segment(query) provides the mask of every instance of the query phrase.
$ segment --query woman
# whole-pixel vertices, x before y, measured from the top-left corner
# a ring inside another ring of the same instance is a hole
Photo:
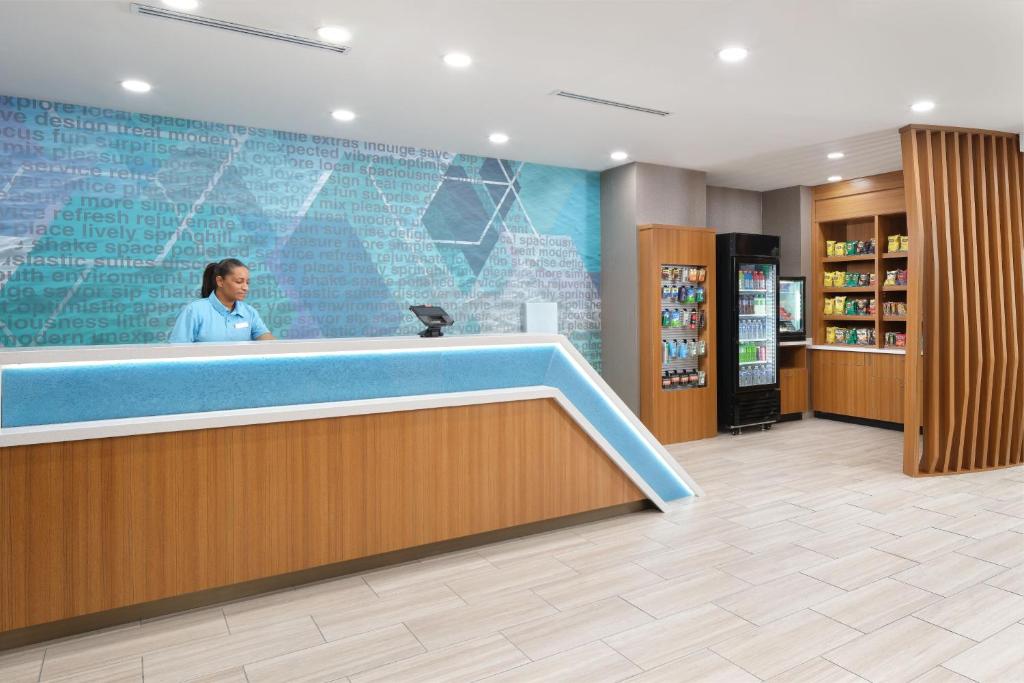
[[[202,298],[187,305],[179,315],[168,341],[174,343],[266,340],[274,339],[255,309],[244,302],[249,286],[249,270],[240,260],[229,258],[216,263],[210,263],[204,270],[201,293]]]

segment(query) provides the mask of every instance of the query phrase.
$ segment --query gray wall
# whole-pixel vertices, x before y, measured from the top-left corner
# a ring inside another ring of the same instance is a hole
[[[702,172],[650,164],[636,163],[637,181],[636,212],[637,224],[662,224],[695,227],[704,227],[706,218],[706,174]]]
[[[601,173],[601,270],[602,276],[600,316],[601,320],[601,340],[602,376],[634,412],[639,412],[639,393],[637,245],[636,228],[637,164],[628,164]]]
[[[781,244],[781,274],[785,276],[801,276],[810,277],[810,227],[812,194],[810,188],[798,186],[763,192],[763,233],[779,235]]]
[[[707,186],[706,201],[706,225],[721,233],[741,232],[748,233],[762,233],[762,192],[714,186]]]
[[[601,173],[601,209],[602,301],[601,306],[602,376],[632,411],[639,414],[639,351],[637,226],[650,223],[703,227],[706,215],[706,192],[705,173],[651,164],[631,163]]]

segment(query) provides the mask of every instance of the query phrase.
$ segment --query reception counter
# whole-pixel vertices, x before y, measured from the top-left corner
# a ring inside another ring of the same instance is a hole
[[[89,347],[0,351],[0,547],[0,645],[26,641],[292,584],[512,533],[633,508],[647,501],[665,511],[701,491],[565,338],[557,335],[497,335],[468,337],[352,339],[225,344]]]

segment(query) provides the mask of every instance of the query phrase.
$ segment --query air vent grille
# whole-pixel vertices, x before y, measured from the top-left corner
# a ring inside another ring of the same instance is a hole
[[[251,36],[275,40],[302,46],[316,48],[342,54],[348,53],[351,47],[331,44],[311,39],[243,25],[231,22],[137,3],[133,3],[131,7],[132,11],[140,15],[179,21],[192,24],[239,33]]]
[[[603,99],[566,91],[558,90],[551,94],[558,96],[599,105],[615,107],[657,116],[663,117],[671,115],[671,112]]]

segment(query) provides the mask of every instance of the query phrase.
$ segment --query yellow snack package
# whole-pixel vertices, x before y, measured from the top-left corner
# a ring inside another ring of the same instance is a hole
[[[900,248],[900,235],[889,235],[887,239],[887,252],[898,252]]]
[[[909,252],[909,235],[900,235],[900,251],[905,252]]]
[[[831,326],[826,328],[826,343],[831,344],[835,343],[836,337],[836,328]]]
[[[824,300],[824,315],[831,315],[834,309],[833,304],[833,299],[826,297]]]
[[[833,287],[832,273],[831,271],[825,271],[823,274],[824,287]]]
[[[844,241],[836,241],[834,245],[834,256],[843,256],[847,254],[847,243]]]
[[[846,302],[847,296],[836,296],[833,300],[833,312],[836,314],[841,315],[845,313]]]
[[[826,240],[826,256],[835,256],[835,246],[836,242],[833,240]]]

